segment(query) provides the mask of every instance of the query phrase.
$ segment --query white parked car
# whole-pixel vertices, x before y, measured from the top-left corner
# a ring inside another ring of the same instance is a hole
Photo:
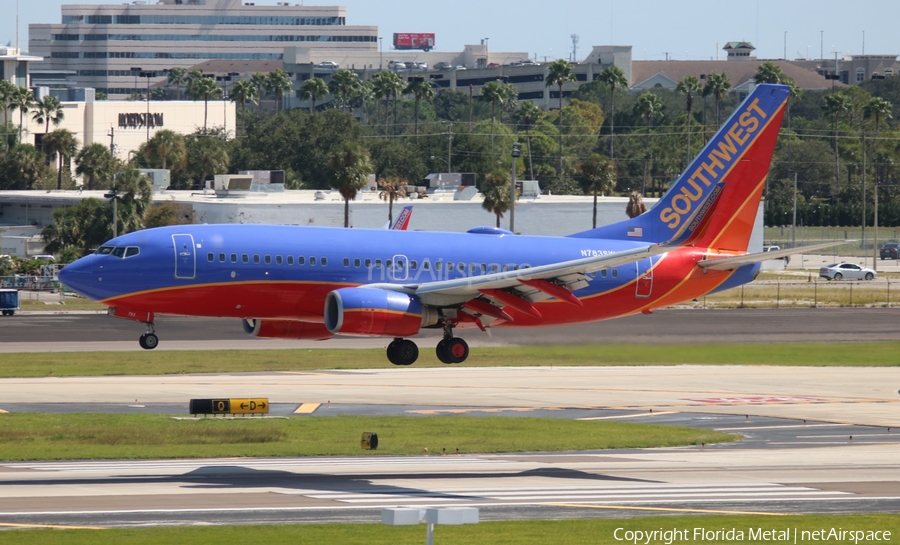
[[[844,279],[849,280],[865,280],[869,281],[877,278],[877,273],[872,269],[862,267],[856,264],[843,262],[831,264],[820,269],[819,276],[831,280],[839,281]]]
[[[315,68],[319,69],[330,70],[336,70],[339,68],[339,64],[333,61],[323,61],[315,65]]]
[[[395,60],[390,60],[387,67],[391,70],[404,70],[407,68],[407,64],[405,61]]]

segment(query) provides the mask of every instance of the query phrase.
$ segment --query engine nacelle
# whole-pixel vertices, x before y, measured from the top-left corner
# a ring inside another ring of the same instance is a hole
[[[323,324],[296,321],[278,320],[243,319],[242,322],[244,331],[248,334],[255,337],[300,340],[325,340],[330,339],[332,335]]]
[[[415,335],[424,326],[436,324],[439,318],[437,311],[429,307],[423,307],[418,297],[399,292],[373,288],[342,288],[329,293],[326,299],[324,312],[325,326],[331,333],[354,336],[377,337],[405,337]]]

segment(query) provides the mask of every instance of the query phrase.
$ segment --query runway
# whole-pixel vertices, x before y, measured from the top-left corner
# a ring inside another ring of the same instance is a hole
[[[493,455],[470,453],[422,456],[395,457],[381,456],[263,459],[18,462],[0,462],[0,528],[9,525],[120,526],[348,521],[375,522],[385,506],[479,506],[482,520],[606,517],[688,513],[863,513],[900,511],[900,379],[895,368],[802,368],[683,365],[671,367],[414,368],[149,377],[32,378],[0,380],[0,411],[180,412],[193,397],[269,397],[275,413],[288,415],[305,403],[313,412],[295,418],[316,418],[339,414],[471,414],[488,417],[498,414],[689,425],[744,434],[745,441],[729,444],[656,449]],[[710,336],[725,342],[771,342],[772,338],[804,340],[841,337],[824,325],[841,319],[848,335],[896,339],[897,309],[801,310],[782,311],[668,311],[560,331],[496,332],[485,344],[580,342],[603,343],[635,337],[652,342],[667,338],[690,342]],[[128,350],[139,350],[131,338],[139,325],[95,315],[43,316],[23,316],[30,325],[0,339],[4,351],[35,343],[32,330],[51,324],[60,345],[129,344]],[[219,322],[196,330],[173,318],[170,343],[209,348],[211,339],[232,339],[239,324]],[[249,338],[240,342],[253,347],[269,343]]]

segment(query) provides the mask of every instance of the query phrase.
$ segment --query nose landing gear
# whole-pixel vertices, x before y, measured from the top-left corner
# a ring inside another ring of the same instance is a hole
[[[146,350],[151,350],[157,347],[159,343],[159,339],[155,333],[153,322],[147,322],[147,332],[139,337],[139,343],[140,347]]]

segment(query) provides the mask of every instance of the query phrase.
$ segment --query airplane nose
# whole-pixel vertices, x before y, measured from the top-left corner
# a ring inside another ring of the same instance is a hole
[[[58,278],[61,283],[67,287],[78,293],[83,294],[85,289],[90,284],[92,269],[91,256],[87,256],[65,266],[58,274]]]

